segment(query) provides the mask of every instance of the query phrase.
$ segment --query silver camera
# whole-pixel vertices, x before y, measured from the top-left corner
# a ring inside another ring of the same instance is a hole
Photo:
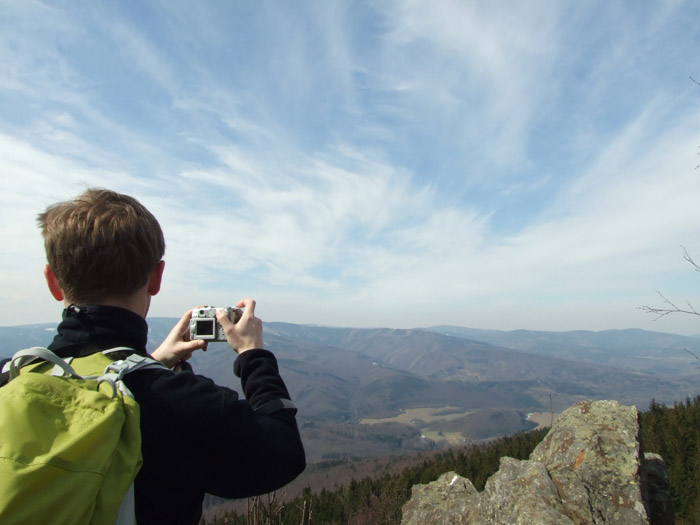
[[[227,341],[225,333],[223,328],[216,318],[216,312],[217,308],[212,306],[204,306],[193,310],[190,325],[190,340],[203,340],[216,342],[219,341],[223,342]],[[223,309],[232,323],[236,323],[241,317],[242,313],[242,309],[234,307],[227,307]]]

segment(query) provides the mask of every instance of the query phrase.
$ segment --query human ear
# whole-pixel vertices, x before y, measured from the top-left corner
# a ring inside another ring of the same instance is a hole
[[[160,291],[161,284],[165,263],[162,259],[154,268],[150,276],[148,284],[148,291],[149,295],[154,296]]]
[[[47,263],[44,268],[44,275],[49,289],[53,297],[58,301],[63,301],[65,297],[63,292],[53,271]]]

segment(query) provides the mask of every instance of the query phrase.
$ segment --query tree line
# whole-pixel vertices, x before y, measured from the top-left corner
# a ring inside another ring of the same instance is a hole
[[[542,429],[501,438],[486,444],[455,448],[439,453],[397,473],[354,480],[337,489],[314,492],[308,487],[298,497],[286,502],[276,501],[274,494],[250,499],[246,512],[229,511],[217,517],[202,521],[202,525],[249,525],[312,524],[353,525],[369,524],[378,525],[395,525],[401,522],[401,508],[410,498],[412,485],[430,483],[447,471],[453,471],[470,480],[478,491],[483,490],[487,479],[498,470],[501,456],[527,460],[533,450],[546,434],[549,429]],[[643,451],[659,453],[668,464],[675,518],[678,525],[700,524],[700,396],[668,406],[652,401],[648,411],[643,412],[640,416]]]
[[[700,395],[692,399],[688,396],[684,402],[677,402],[671,407],[652,401],[648,411],[641,414],[642,443],[645,452],[655,452],[663,457],[669,470],[673,506],[677,525],[688,525],[700,523]]]
[[[369,523],[380,525],[401,523],[401,506],[409,500],[413,485],[430,483],[447,471],[454,471],[471,480],[477,490],[483,490],[487,479],[498,470],[501,456],[506,456],[526,460],[534,448],[546,436],[546,429],[502,438],[486,444],[450,449],[396,473],[354,480],[336,490],[323,489],[317,493],[307,487],[298,498],[283,503],[275,501],[274,496],[264,496],[249,500],[247,513],[229,511],[216,518],[202,521],[203,525],[296,524],[309,524],[357,525]]]

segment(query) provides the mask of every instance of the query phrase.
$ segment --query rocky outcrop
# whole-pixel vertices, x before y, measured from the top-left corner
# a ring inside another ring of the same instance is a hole
[[[411,499],[404,505],[402,525],[449,524],[526,524],[551,525],[614,524],[673,524],[667,472],[662,458],[651,454],[648,460],[641,456],[637,408],[623,406],[614,401],[580,402],[562,414],[544,439],[535,449],[528,460],[522,461],[507,457],[501,458],[500,469],[487,482],[483,492],[478,492],[469,480],[449,471],[432,484],[414,486]]]

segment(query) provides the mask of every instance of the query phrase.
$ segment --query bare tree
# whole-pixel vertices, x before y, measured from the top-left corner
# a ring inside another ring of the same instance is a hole
[[[680,307],[666,297],[658,290],[656,292],[662,300],[665,306],[661,307],[641,306],[640,309],[652,314],[656,315],[655,321],[656,320],[669,314],[675,313],[679,313],[695,315],[700,315],[700,314],[690,302],[686,301],[687,307]],[[684,259],[692,265],[695,271],[700,272],[700,267],[689,255],[685,247],[681,245]],[[689,76],[689,79],[700,87],[700,83],[691,76]],[[698,356],[694,356],[698,359],[700,359]],[[700,168],[699,164],[696,169]]]
[[[686,302],[687,306],[680,307],[676,304],[664,296],[658,289],[656,292],[660,297],[665,305],[664,307],[641,306],[640,309],[649,313],[656,315],[655,320],[673,313],[681,313],[695,315],[700,315],[700,314],[689,301]],[[691,257],[684,246],[681,246],[684,259],[692,265],[695,271],[700,272],[700,267]]]

